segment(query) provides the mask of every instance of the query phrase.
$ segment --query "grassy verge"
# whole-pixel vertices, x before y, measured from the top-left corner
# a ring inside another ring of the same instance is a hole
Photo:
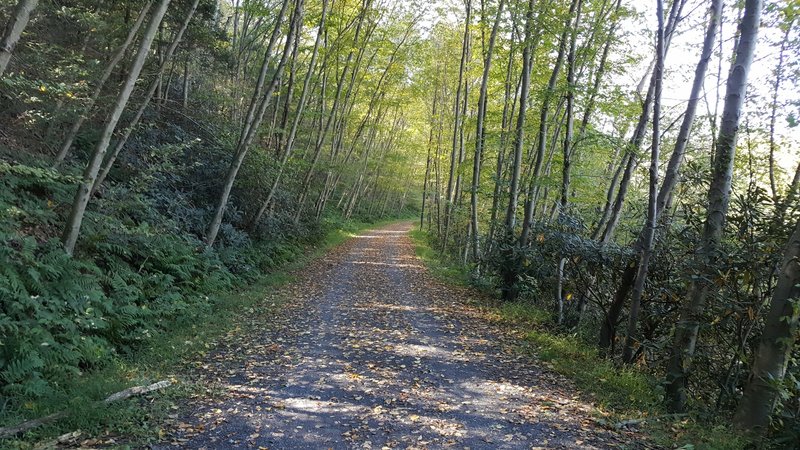
[[[415,245],[415,254],[436,277],[458,285],[467,285],[470,281],[469,273],[464,267],[452,261],[444,259],[443,255],[431,247],[428,242],[428,237],[427,232],[414,228],[410,233]]]
[[[659,444],[670,448],[731,450],[744,448],[747,442],[719,420],[700,420],[692,415],[678,418],[666,414],[661,404],[661,390],[656,380],[649,374],[634,368],[619,368],[607,359],[600,357],[596,348],[573,335],[553,333],[551,314],[530,303],[520,302],[486,305],[492,318],[520,329],[525,337],[518,347],[520,351],[534,355],[545,367],[570,379],[584,393],[590,395],[603,415],[601,422],[611,426],[628,419],[648,419],[641,423],[642,432]],[[421,231],[413,231],[411,235],[417,255],[434,275],[445,281],[460,284],[469,282],[467,270],[462,266],[442,258],[440,253],[431,248],[427,234]]]
[[[325,254],[360,231],[393,222],[386,221],[377,223],[346,222],[333,225],[320,241],[302,251],[293,252],[295,257],[281,265],[280,269],[262,276],[254,283],[236,292],[208,294],[215,297],[213,310],[176,325],[169,331],[153,338],[147,349],[139,352],[127,359],[117,358],[101,369],[87,374],[60,391],[69,393],[25,405],[27,414],[1,417],[3,425],[10,425],[54,411],[69,411],[69,415],[55,423],[34,429],[17,440],[0,440],[0,448],[21,449],[36,448],[63,434],[80,431],[76,442],[88,448],[96,445],[111,446],[122,436],[126,444],[120,444],[119,449],[142,444],[158,436],[163,422],[176,414],[181,399],[202,393],[208,387],[195,385],[180,376],[181,370],[196,361],[202,360],[220,338],[229,333],[234,333],[281,307],[283,299],[269,295],[277,288],[293,280],[292,273]],[[143,398],[136,398],[107,405],[96,403],[110,394],[137,385],[147,384],[166,379],[175,382],[173,386]]]

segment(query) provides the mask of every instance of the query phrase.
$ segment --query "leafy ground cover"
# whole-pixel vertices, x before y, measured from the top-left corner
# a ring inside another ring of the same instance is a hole
[[[52,229],[60,213],[54,206],[70,195],[73,179],[36,166],[1,163],[0,210],[4,212],[0,225],[0,313],[0,331],[3,337],[0,347],[0,376],[4,401],[0,402],[0,427],[65,410],[71,412],[65,419],[29,432],[21,440],[1,442],[3,447],[24,448],[65,432],[82,431],[69,439],[92,446],[91,435],[112,443],[120,435],[131,437],[153,435],[160,420],[172,414],[175,399],[194,394],[194,388],[174,379],[175,368],[186,358],[200,356],[213,347],[215,339],[237,325],[237,319],[257,308],[280,308],[280,303],[261,304],[265,294],[292,278],[290,273],[347,239],[353,233],[372,224],[330,218],[316,230],[271,241],[237,243],[231,238],[217,251],[204,250],[202,242],[166,215],[145,187],[121,203],[122,194],[99,200],[102,207],[90,213],[86,243],[74,259],[64,254]],[[96,403],[114,391],[171,378],[177,385],[144,398],[105,405]]]
[[[590,396],[607,416],[598,419],[609,427],[640,429],[657,443],[667,448],[698,449],[739,449],[762,444],[749,441],[717,419],[693,414],[674,416],[667,414],[661,405],[662,393],[657,381],[649,374],[635,367],[620,367],[600,356],[596,348],[575,333],[560,332],[552,319],[552,314],[523,299],[512,302],[500,302],[495,299],[497,293],[489,291],[481,304],[487,317],[511,327],[522,337],[516,345],[519,352],[533,355],[546,368],[569,378],[578,389]],[[427,232],[416,230],[411,232],[416,254],[429,268],[434,275],[450,283],[461,285],[470,284],[483,289],[487,284],[470,273],[465,266],[449,260],[431,248]]]

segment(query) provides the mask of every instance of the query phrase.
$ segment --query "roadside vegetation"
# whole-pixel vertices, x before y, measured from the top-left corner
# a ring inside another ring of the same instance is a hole
[[[474,278],[468,269],[456,261],[450,260],[434,250],[427,234],[415,229],[411,233],[417,255],[435,276],[450,284],[469,286],[482,292],[483,301],[473,305],[484,310],[488,320],[500,322],[525,338],[517,346],[518,352],[529,356],[544,368],[564,376],[597,407],[597,421],[603,427],[636,431],[649,441],[667,448],[736,450],[755,445],[782,447],[786,442],[760,441],[731,429],[723,418],[706,416],[701,410],[678,415],[668,413],[663,404],[663,390],[654,374],[645,368],[620,365],[601,357],[586,330],[572,330],[559,327],[553,320],[552,313],[530,299],[518,299],[512,302],[496,301],[500,292],[487,285],[485,280]]]
[[[476,285],[496,298],[498,316],[529,328],[525,345],[552,367],[599,396],[602,407],[642,412],[635,427],[662,423],[677,443],[710,442],[784,447],[800,441],[800,224],[799,85],[800,25],[798,0],[80,0],[0,0],[0,427],[71,405],[83,388],[97,398],[122,385],[84,382],[125,362],[135,365],[152,347],[187,327],[222,314],[227,293],[243,292],[324,241],[332,230],[414,214],[431,249],[419,250],[437,274]]]

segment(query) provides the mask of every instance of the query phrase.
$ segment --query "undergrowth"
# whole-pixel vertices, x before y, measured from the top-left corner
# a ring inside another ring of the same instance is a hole
[[[172,377],[181,358],[201,356],[213,346],[215,337],[228,330],[240,315],[256,308],[263,313],[265,293],[289,278],[286,271],[344,240],[367,225],[330,216],[313,228],[286,231],[254,240],[233,229],[225,229],[219,247],[206,249],[192,225],[205,223],[204,211],[190,208],[191,200],[181,196],[180,189],[164,189],[168,182],[157,173],[177,173],[181,167],[166,172],[152,167],[152,176],[138,186],[107,189],[87,213],[80,245],[73,258],[62,250],[58,236],[77,178],[31,164],[0,162],[0,427],[64,410],[71,411],[68,418],[28,433],[22,441],[0,441],[0,447],[21,447],[59,433],[80,429],[92,435],[110,431],[134,437],[152,435],[153,426],[171,410],[171,397],[183,395],[186,387],[171,388],[164,398],[141,408],[142,399],[102,407],[96,402],[121,389]]]
[[[523,330],[524,341],[519,343],[519,351],[531,354],[545,367],[570,379],[582,393],[589,395],[602,413],[598,422],[612,428],[632,418],[653,441],[671,448],[732,450],[744,448],[752,444],[718,420],[693,414],[678,417],[667,414],[662,405],[662,390],[654,376],[635,367],[620,367],[600,356],[598,350],[580,334],[560,330],[553,321],[553,314],[525,299],[512,302],[495,302],[483,305],[494,319]],[[475,276],[467,267],[447,259],[434,249],[427,232],[417,230],[410,232],[417,255],[433,275],[445,281],[456,284],[469,283],[486,292],[487,281]]]

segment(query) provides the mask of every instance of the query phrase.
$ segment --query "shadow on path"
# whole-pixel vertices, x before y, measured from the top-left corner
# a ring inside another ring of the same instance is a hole
[[[432,278],[414,255],[413,246],[407,234],[410,224],[398,224],[361,234],[298,274],[298,279],[275,294],[292,298],[279,317],[263,319],[260,331],[234,334],[198,366],[196,380],[200,385],[214,385],[221,391],[211,399],[192,400],[194,412],[182,418],[169,439],[154,448],[265,448],[272,449],[331,448],[516,448],[614,448],[628,445],[620,437],[598,427],[590,417],[592,408],[563,379],[536,368],[535,362],[514,353],[504,341],[503,334],[466,304],[470,290],[445,285]]]

